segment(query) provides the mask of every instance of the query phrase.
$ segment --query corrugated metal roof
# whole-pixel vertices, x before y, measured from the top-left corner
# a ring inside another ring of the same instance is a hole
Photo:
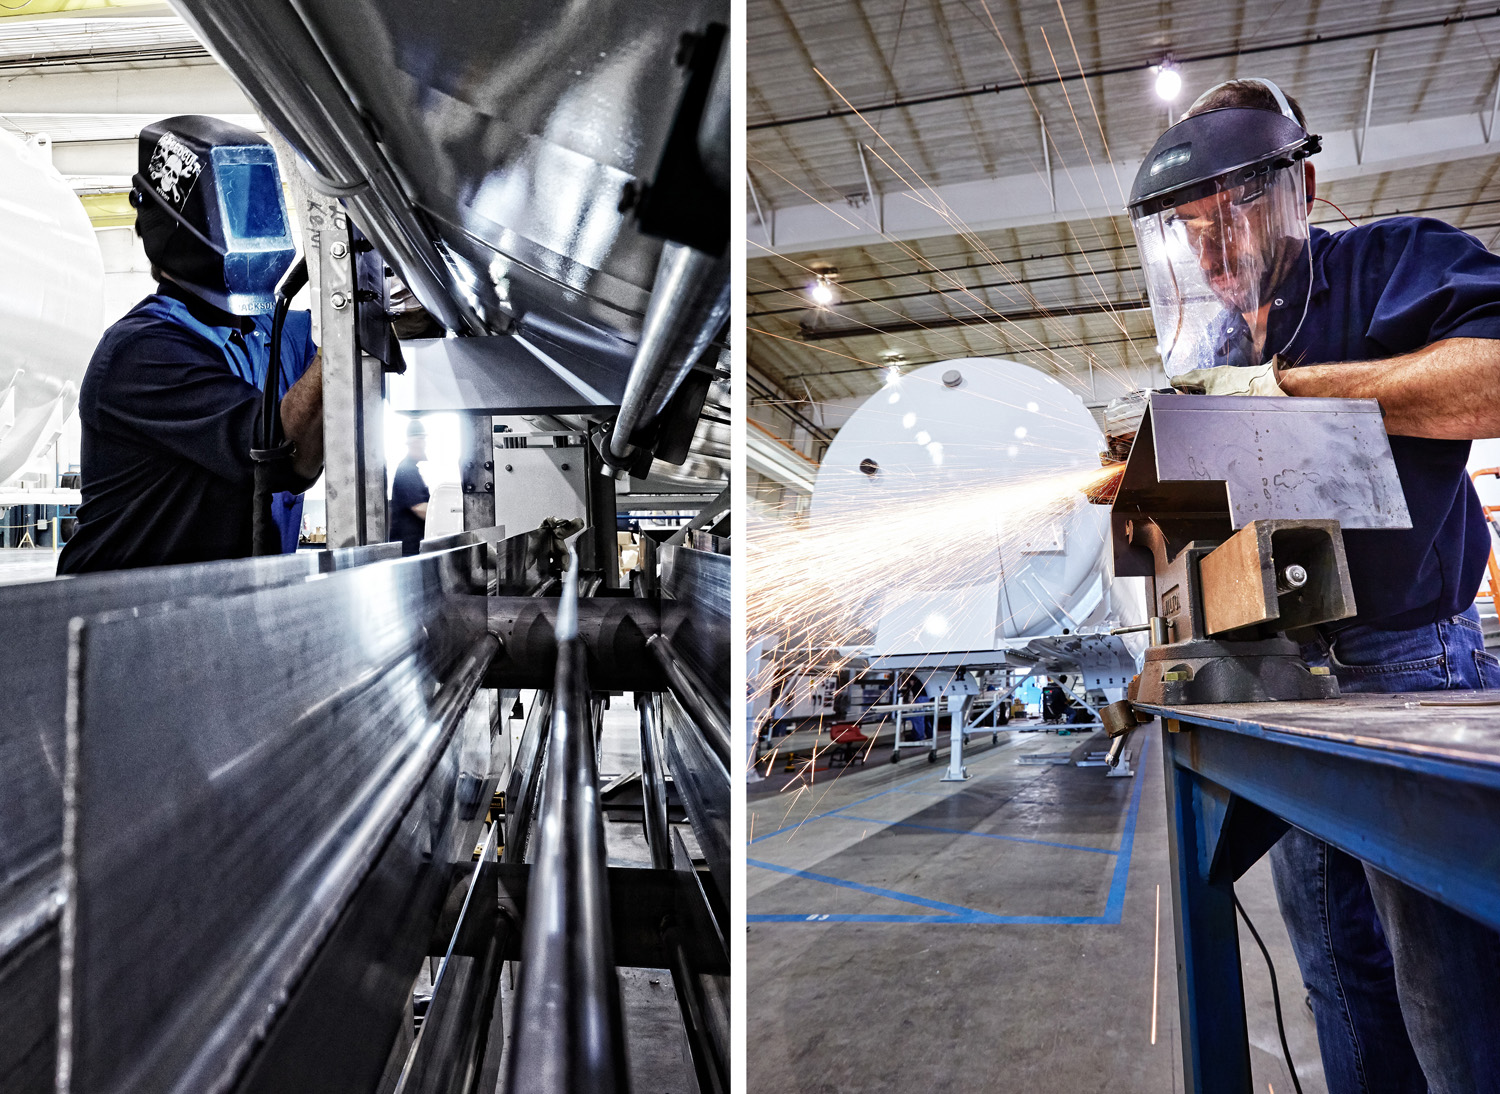
[[[1186,63],[1179,112],[1208,85],[1235,76],[1266,75],[1300,100],[1315,131],[1356,130],[1364,119],[1372,50],[1381,50],[1371,111],[1374,125],[1489,111],[1500,66],[1500,10],[1460,19],[1454,3],[1369,4],[1344,0],[1312,6],[1240,4],[1232,13],[1207,4],[1063,2],[1067,28],[1054,0],[959,0],[918,6],[895,0],[751,0],[749,7],[749,169],[761,200],[771,207],[823,201],[838,209],[867,190],[856,147],[862,142],[881,155],[869,163],[877,188],[970,181],[1042,171],[1039,109],[1049,128],[1053,168],[1097,163],[1141,157],[1169,121],[1144,67],[1162,58],[1220,57]],[[1007,355],[1068,376],[1075,389],[1100,402],[1122,389],[1163,383],[1130,230],[1122,216],[773,256],[751,232],[748,293],[750,363],[786,395],[824,401],[862,397],[879,388],[888,362],[906,367],[963,355]],[[1473,232],[1492,250],[1500,239],[1499,155],[1348,179],[1322,187],[1322,194],[1356,220],[1411,213],[1435,216]],[[796,119],[846,105],[828,85],[859,107],[929,96],[937,101],[855,117]],[[806,292],[817,271],[836,270],[840,302],[826,311],[810,308]],[[1017,74],[1043,85],[963,96],[962,89],[1018,83]],[[1312,219],[1333,230],[1345,223],[1329,205],[1318,204]],[[1086,81],[1070,80],[1081,64],[1086,72],[1125,69]]]

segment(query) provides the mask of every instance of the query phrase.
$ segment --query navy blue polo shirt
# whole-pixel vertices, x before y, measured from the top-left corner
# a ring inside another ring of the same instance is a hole
[[[253,464],[249,454],[261,415],[261,391],[241,377],[255,354],[246,340],[257,338],[257,322],[222,312],[166,281],[105,333],[88,366],[79,393],[82,502],[76,531],[59,556],[58,573],[65,574],[246,557],[252,552]],[[305,489],[306,483],[288,483],[288,488]],[[184,307],[192,323],[178,315]]]
[[[425,534],[425,518],[417,516],[412,507],[429,501],[430,493],[416,461],[409,456],[399,463],[393,478],[389,512],[389,539],[403,543],[403,555],[418,554],[420,543]]]
[[[1369,361],[1404,355],[1447,337],[1500,338],[1500,260],[1474,237],[1438,220],[1399,216],[1335,233],[1311,228],[1311,293],[1305,294],[1310,270],[1304,261],[1273,295],[1265,345],[1295,365]],[[1389,629],[1408,629],[1461,613],[1473,603],[1490,553],[1490,538],[1482,508],[1466,470],[1471,442],[1390,436],[1391,448],[1413,525],[1410,530],[1347,530],[1344,537],[1358,616],[1339,625],[1367,624]]]

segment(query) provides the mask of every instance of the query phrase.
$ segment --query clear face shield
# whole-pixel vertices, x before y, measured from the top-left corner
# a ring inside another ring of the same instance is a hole
[[[1169,378],[1200,368],[1261,363],[1290,343],[1306,311],[1309,276],[1296,301],[1285,299],[1285,286],[1299,270],[1311,269],[1304,164],[1296,161],[1167,209],[1133,217],[1132,224],[1145,274],[1161,358]],[[1293,318],[1291,331],[1277,346],[1266,346],[1270,306],[1277,297]]]

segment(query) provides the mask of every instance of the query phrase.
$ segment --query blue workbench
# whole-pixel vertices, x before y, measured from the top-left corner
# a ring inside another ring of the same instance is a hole
[[[1251,1072],[1232,885],[1293,824],[1483,922],[1500,930],[1500,697],[1494,692],[1446,692],[1397,695],[1353,695],[1331,701],[1138,707],[1161,718],[1177,949],[1185,1086],[1187,1094],[1251,1094]]]

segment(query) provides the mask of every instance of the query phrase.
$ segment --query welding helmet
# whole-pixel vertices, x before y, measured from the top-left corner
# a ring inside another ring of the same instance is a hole
[[[1302,160],[1318,150],[1321,142],[1298,122],[1283,93],[1267,80],[1256,80],[1271,92],[1281,111],[1251,107],[1227,107],[1191,114],[1166,130],[1147,154],[1133,184],[1128,206],[1143,268],[1161,356],[1169,378],[1199,368],[1260,363],[1289,345],[1305,313],[1310,288],[1307,201]],[[1274,296],[1278,305],[1293,310],[1292,334],[1277,346],[1265,346],[1268,312]],[[1291,279],[1305,281],[1295,301],[1275,292]],[[1215,87],[1193,104],[1206,102]]]
[[[149,260],[186,289],[220,309],[241,316],[272,311],[276,284],[296,257],[275,156],[269,142],[247,129],[206,116],[180,116],[153,123],[139,133],[138,165],[130,200],[137,210],[136,228]]]

